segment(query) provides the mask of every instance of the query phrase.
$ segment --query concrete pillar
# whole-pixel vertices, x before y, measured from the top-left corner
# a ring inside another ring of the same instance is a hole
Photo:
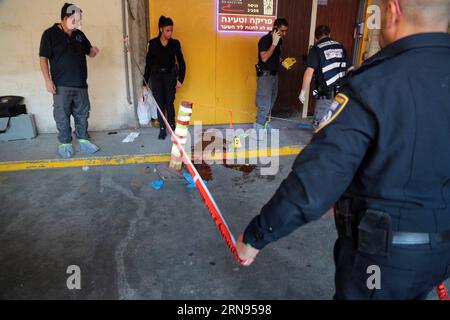
[[[132,64],[131,69],[133,97],[136,119],[136,126],[138,126],[137,109],[138,103],[141,93],[143,80],[142,77],[141,72],[145,72],[145,60],[147,52],[149,36],[149,4],[148,0],[126,0],[127,10],[129,34],[129,44],[132,49],[132,53],[139,64],[139,68],[134,64]]]
[[[316,27],[317,22],[318,2],[318,0],[312,0],[312,8],[311,17],[310,32],[309,43],[309,47],[313,45],[314,45],[315,30],[317,26]],[[310,91],[307,91],[306,94],[305,98],[305,102],[303,105],[302,114],[302,118],[305,119],[308,117],[308,113],[311,96],[310,98]]]

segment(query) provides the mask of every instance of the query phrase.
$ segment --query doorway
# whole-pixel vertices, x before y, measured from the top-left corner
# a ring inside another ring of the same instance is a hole
[[[298,62],[295,68],[289,71],[282,71],[280,75],[280,82],[279,97],[274,108],[273,114],[279,116],[291,116],[303,113],[304,116],[313,114],[315,105],[313,99],[309,99],[308,110],[303,112],[303,107],[299,102],[298,98],[305,69],[303,62],[308,53],[311,42],[311,30],[314,30],[316,26],[324,24],[330,26],[332,33],[332,37],[343,44],[349,54],[353,58],[357,35],[357,30],[360,7],[364,4],[364,0],[346,0],[344,6],[341,0],[299,0],[295,1],[285,0],[280,0],[279,7],[279,15],[287,18],[290,24],[290,30],[284,46],[284,55],[288,57],[295,57]],[[317,10],[316,17],[312,14]]]

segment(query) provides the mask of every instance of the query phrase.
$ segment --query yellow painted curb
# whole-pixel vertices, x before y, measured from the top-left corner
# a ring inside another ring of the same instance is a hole
[[[64,160],[58,159],[25,161],[0,162],[0,172],[29,171],[68,168],[90,167],[113,166],[118,166],[169,162],[171,158],[169,154],[148,154],[146,155],[135,155],[131,156],[127,155],[104,157],[82,158]],[[256,150],[238,151],[234,153],[227,153],[224,158],[224,153],[218,153],[203,160],[216,162],[228,159],[250,159],[281,156],[297,156],[303,149],[296,146],[288,146],[280,149],[270,149]]]

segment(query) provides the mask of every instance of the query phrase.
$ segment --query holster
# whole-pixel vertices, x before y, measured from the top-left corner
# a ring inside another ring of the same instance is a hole
[[[340,199],[335,205],[334,209],[335,211],[335,220],[337,231],[339,236],[345,238],[356,239],[356,227],[357,223],[356,219],[357,217],[351,211],[351,199]]]
[[[340,199],[335,206],[335,222],[339,237],[351,239],[355,244],[359,252],[375,255],[384,256],[388,255],[391,247],[393,234],[391,217],[388,213],[380,211],[368,209],[361,212],[352,212],[351,207],[351,199]]]
[[[320,87],[317,91],[317,98],[325,98],[328,100],[333,100],[334,98],[337,94],[339,92],[338,87],[334,87],[334,86],[330,88],[324,87]]]
[[[393,235],[392,226],[392,221],[390,216],[388,213],[369,209],[362,214],[358,227],[358,251],[369,254],[383,256],[388,256],[391,247]]]
[[[256,75],[257,77],[261,77],[263,73],[262,74],[262,70],[258,64],[256,64],[255,67],[256,71]]]
[[[278,73],[274,72],[273,72],[266,70],[261,69],[261,68],[258,64],[256,65],[255,66],[256,70],[256,74],[258,78],[262,76],[267,76],[271,75],[274,76]]]

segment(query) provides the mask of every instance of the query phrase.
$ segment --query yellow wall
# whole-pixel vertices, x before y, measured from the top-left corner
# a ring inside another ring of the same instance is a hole
[[[151,38],[158,35],[158,20],[161,15],[171,17],[174,21],[174,38],[180,40],[187,65],[187,75],[183,88],[177,90],[176,108],[182,100],[188,100],[194,103],[193,121],[201,121],[205,124],[222,124],[229,123],[229,110],[233,110],[233,123],[247,123],[254,122],[256,114],[255,98],[256,88],[256,78],[254,65],[257,61],[257,44],[261,35],[252,35],[218,34],[216,30],[216,23],[215,0],[150,0],[150,24]]]

